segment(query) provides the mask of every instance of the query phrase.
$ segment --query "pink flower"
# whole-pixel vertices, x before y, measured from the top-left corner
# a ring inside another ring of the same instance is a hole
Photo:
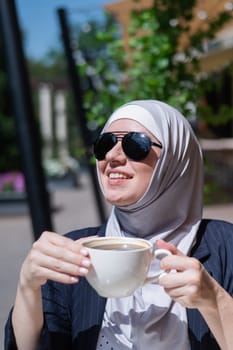
[[[23,174],[21,172],[14,171],[10,172],[0,173],[0,191],[10,191],[23,192],[25,189],[25,182]]]

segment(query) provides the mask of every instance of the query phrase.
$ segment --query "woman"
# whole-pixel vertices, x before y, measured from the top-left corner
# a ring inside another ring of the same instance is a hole
[[[34,245],[22,265],[15,304],[6,327],[5,349],[100,349],[157,349],[161,350],[216,349],[228,350],[233,348],[233,334],[232,330],[233,312],[233,257],[232,253],[233,241],[233,224],[215,220],[202,220],[202,161],[201,150],[188,122],[178,111],[164,103],[152,100],[146,101],[134,101],[122,106],[112,114],[95,144],[94,148],[100,185],[106,199],[114,206],[106,225],[75,231],[63,236],[50,232],[44,232]],[[132,296],[118,299],[111,298],[107,300],[97,295],[84,278],[90,266],[90,260],[86,251],[82,246],[82,238],[90,235],[109,236],[133,236],[142,237],[156,243],[157,247],[169,249],[173,254],[162,259],[161,268],[172,272],[161,277],[158,283],[150,284],[138,289]]]

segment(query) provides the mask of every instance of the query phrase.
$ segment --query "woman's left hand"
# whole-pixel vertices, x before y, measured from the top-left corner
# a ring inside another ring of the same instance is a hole
[[[166,271],[174,270],[178,273],[169,273],[161,276],[159,280],[160,285],[164,287],[165,291],[169,294],[172,299],[178,302],[183,306],[189,308],[197,308],[199,309],[203,306],[215,307],[214,303],[216,302],[216,285],[213,279],[197,259],[187,256],[180,251],[174,246],[162,240],[158,240],[156,244],[158,248],[164,248],[169,250],[172,254],[161,260],[161,268]]]
[[[233,299],[230,294],[225,291],[219,283],[211,276],[200,262],[196,259],[185,255],[174,246],[161,240],[156,242],[157,248],[161,248],[168,249],[173,254],[163,258],[161,261],[161,268],[171,272],[167,274],[163,274],[159,279],[159,283],[170,296],[175,301],[187,308],[195,308],[199,310],[215,337],[219,345],[222,350],[229,350],[233,349],[233,334],[232,330],[233,310]],[[170,270],[177,270],[174,273]]]

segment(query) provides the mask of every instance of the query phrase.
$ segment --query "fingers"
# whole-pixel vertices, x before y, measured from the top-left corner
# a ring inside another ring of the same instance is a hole
[[[46,267],[50,267],[56,271],[66,267],[70,264],[80,266],[84,268],[89,267],[90,264],[87,250],[78,242],[63,236],[59,236],[58,234],[47,232],[45,232],[39,240],[33,244],[33,249],[34,255],[38,256],[41,260],[38,259],[38,263]]]
[[[163,240],[157,240],[156,243],[156,247],[160,249],[165,249],[169,250],[172,254],[177,255],[183,256],[185,255],[174,246],[174,245]]]
[[[48,257],[56,259],[59,261],[64,261],[70,263],[79,264],[77,265],[81,264],[82,260],[87,256],[86,251],[84,251],[81,245],[70,241],[69,239],[62,240],[58,236],[58,240],[52,241],[52,242],[48,240],[48,241],[39,240],[33,244],[33,250],[34,254],[40,254],[41,257]]]
[[[167,270],[175,270],[180,272],[186,270],[198,270],[200,269],[202,265],[201,264],[197,259],[190,257],[188,257],[184,255],[180,256],[174,255],[170,255],[161,260],[161,264],[160,265],[162,269]]]
[[[171,269],[172,271],[166,275],[162,275],[159,280],[161,285],[165,288],[177,288],[184,285],[190,285],[197,284],[197,286],[200,282],[200,277],[202,273],[202,269],[200,268],[196,269],[192,267],[186,269],[183,265],[181,268],[180,266],[180,271],[178,271],[178,266],[176,270],[175,269]]]
[[[75,241],[67,237],[59,235],[53,232],[46,231],[41,236],[33,245],[31,250],[23,265],[22,272],[22,282],[27,284],[35,288],[39,287],[49,279],[63,283],[74,283],[78,281],[79,276],[85,276],[88,272],[90,265],[90,261],[87,250],[82,246],[81,242],[82,240]]]
[[[85,275],[88,271],[87,267],[88,268],[90,264],[89,261],[90,260],[77,258],[74,254],[74,259],[71,259],[72,257],[69,259],[62,259],[49,256],[39,255],[37,259],[37,264],[42,267],[58,272],[71,275],[74,276],[80,276]]]
[[[56,271],[46,267],[36,265],[36,266],[32,267],[31,271],[30,276],[27,281],[21,277],[20,281],[20,285],[24,287],[28,287],[35,290],[39,288],[49,280],[62,283],[69,284],[77,283],[79,281],[79,277],[77,276],[73,276],[69,274],[61,272]]]
[[[207,272],[201,263],[196,259],[192,257],[189,257],[184,254],[173,245],[162,240],[156,241],[157,248],[163,249],[167,249],[173,254],[162,259],[160,263],[161,269],[171,272],[163,274],[159,277],[159,283],[170,296],[174,300],[178,302],[185,307],[192,308],[200,308],[202,304],[206,305],[214,299],[213,292],[213,279]]]
[[[168,276],[164,276],[164,277],[160,279],[160,283],[164,288],[167,294],[169,294],[172,299],[178,302],[182,305],[190,308],[197,307],[202,299],[201,280],[200,275],[194,271],[191,274],[190,271],[185,271],[181,273],[170,273],[168,279]]]
[[[160,277],[159,282],[166,292],[174,300],[178,302],[182,305],[191,308],[196,307],[201,304],[201,300],[206,300],[205,276],[204,269],[201,263],[196,259],[185,256],[172,255],[165,258],[161,261],[161,268],[166,270],[170,270],[171,272],[167,274]]]
[[[46,243],[46,242],[52,246],[53,244],[57,249],[58,247],[70,250],[76,252],[81,248],[81,243],[82,239],[75,241],[69,238],[58,234],[53,232],[46,231],[44,232],[43,232],[39,240],[34,243],[35,244]]]

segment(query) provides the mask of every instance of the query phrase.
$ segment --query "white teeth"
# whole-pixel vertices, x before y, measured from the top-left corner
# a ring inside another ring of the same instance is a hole
[[[109,178],[114,179],[120,178],[123,179],[127,179],[127,176],[124,175],[120,173],[110,173],[109,176]]]

